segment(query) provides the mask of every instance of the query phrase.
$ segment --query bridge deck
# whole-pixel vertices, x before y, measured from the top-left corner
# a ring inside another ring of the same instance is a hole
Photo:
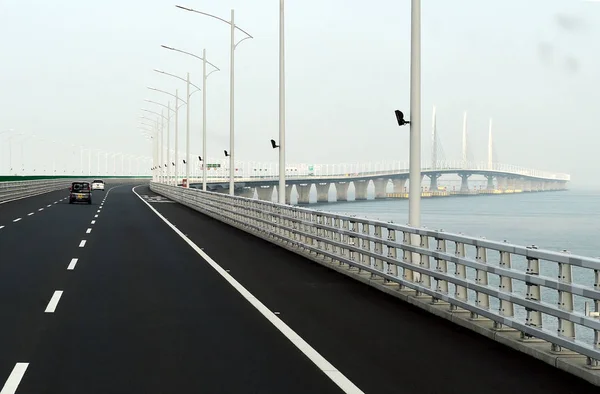
[[[131,187],[121,186],[111,190],[101,210],[99,197],[90,205],[68,205],[63,199],[66,191],[0,205],[0,277],[0,301],[3,323],[0,328],[0,389],[18,361],[30,364],[19,383],[17,393],[250,393],[334,393],[343,391],[311,360],[131,191]],[[367,286],[177,204],[154,202],[147,186],[135,189],[156,209],[243,286],[362,391],[369,393],[586,393],[597,392],[597,387],[383,294]],[[64,291],[54,313],[43,313],[55,290]],[[73,271],[66,268],[73,257],[79,259]]]

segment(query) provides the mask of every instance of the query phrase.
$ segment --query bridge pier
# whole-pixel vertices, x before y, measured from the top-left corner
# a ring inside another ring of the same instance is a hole
[[[507,187],[508,182],[506,177],[502,176],[503,177],[497,177],[497,184],[498,190],[503,191],[504,191],[508,188]]]
[[[298,204],[309,204],[309,197],[312,184],[297,184],[296,187],[296,191],[297,189],[299,195],[298,198]]]
[[[272,202],[273,196],[273,192],[274,186],[260,186],[256,188],[259,200],[270,201]]]
[[[495,190],[494,181],[494,177],[492,176],[486,176],[487,180],[487,185],[486,189],[492,191],[490,190]]]
[[[248,198],[253,198],[254,196],[254,187],[243,187],[245,188],[237,189],[235,191],[235,195],[238,196]]]
[[[328,202],[329,200],[329,192],[331,184],[329,183],[317,183],[315,184],[317,191],[317,202]]]
[[[406,178],[400,178],[398,179],[392,179],[393,187],[393,193],[404,193],[405,191],[405,187],[407,180]]]
[[[336,201],[347,201],[347,193],[350,183],[348,182],[337,182],[336,184],[335,182],[336,194]]]
[[[471,175],[470,174],[466,174],[466,175],[461,174],[459,175],[461,178],[461,184],[460,191],[461,193],[468,192],[469,190],[468,179]]]
[[[381,179],[377,179],[373,180],[375,189],[375,199],[383,199],[387,197],[386,195],[386,191],[389,180],[388,178],[379,178]]]
[[[437,181],[441,176],[441,174],[437,173],[432,173],[434,174],[430,174],[426,175],[430,178],[430,184],[429,191],[438,191],[439,189]]]
[[[367,189],[369,182],[369,180],[355,180],[357,181],[353,181],[355,189],[355,199],[356,201],[361,200],[367,200]]]
[[[531,192],[532,190],[532,181],[528,179],[524,179],[523,186],[523,192]]]
[[[286,184],[285,195],[285,203],[289,205],[291,205],[291,195],[294,184]]]

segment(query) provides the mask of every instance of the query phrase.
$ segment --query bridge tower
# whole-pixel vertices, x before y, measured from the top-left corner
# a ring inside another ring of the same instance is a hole
[[[436,112],[436,108],[434,105],[433,110],[432,126],[432,130],[431,161],[432,159],[431,168],[436,170],[438,166],[438,138],[437,133]],[[442,175],[437,173],[433,173],[428,175],[431,181],[429,191],[437,191],[438,189],[437,179]]]
[[[464,112],[463,121],[462,144],[462,163],[463,167],[466,167],[467,161],[467,113],[466,111]]]
[[[433,109],[432,130],[432,135],[431,156],[432,163],[431,168],[436,170],[437,166],[437,139],[436,118],[436,108],[434,105]]]
[[[493,149],[492,128],[492,118],[490,118],[489,121],[489,126],[488,147],[488,169],[491,170],[493,169]]]

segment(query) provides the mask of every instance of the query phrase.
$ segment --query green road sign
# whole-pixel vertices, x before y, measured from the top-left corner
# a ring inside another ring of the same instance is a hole
[[[222,166],[219,164],[207,164],[207,168],[219,168]]]

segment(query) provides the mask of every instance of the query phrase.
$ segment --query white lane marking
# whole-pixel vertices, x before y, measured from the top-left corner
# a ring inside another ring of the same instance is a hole
[[[57,307],[59,301],[63,293],[63,291],[59,290],[55,291],[48,304],[45,310],[45,313],[54,313]]]
[[[67,270],[73,270],[75,267],[78,261],[78,258],[72,258],[68,266]]]
[[[97,213],[100,213],[100,210],[97,210]]]
[[[4,225],[0,225],[0,229],[4,228],[5,226]]]
[[[16,364],[0,392],[0,394],[13,394],[16,392],[20,382],[22,379],[28,367],[29,363],[24,363],[20,362]]]
[[[91,233],[92,229],[90,228],[89,227],[86,231],[86,235],[87,234]]]
[[[30,216],[34,215],[34,213],[32,212],[27,215]]]
[[[86,240],[82,240],[79,245],[80,248],[83,248],[85,245],[86,244]]]
[[[13,222],[17,222],[21,220],[21,218],[16,218],[18,219],[14,219]]]
[[[47,207],[51,207],[51,204],[48,204]]]
[[[132,192],[142,201],[179,236],[218,273],[271,323],[294,345],[303,353],[345,393],[359,394],[363,392],[313,348],[285,323],[272,312],[259,300],[228,273],[200,248],[164,217],[149,203],[140,196],[135,190],[137,186],[132,188]]]
[[[45,208],[42,208],[38,209],[38,211],[43,211],[44,209]]]
[[[57,204],[58,202],[59,201],[55,201],[54,204]]]
[[[93,217],[98,218],[98,215],[97,214]]]
[[[91,222],[92,225],[96,223],[95,222],[97,221],[93,220]]]

